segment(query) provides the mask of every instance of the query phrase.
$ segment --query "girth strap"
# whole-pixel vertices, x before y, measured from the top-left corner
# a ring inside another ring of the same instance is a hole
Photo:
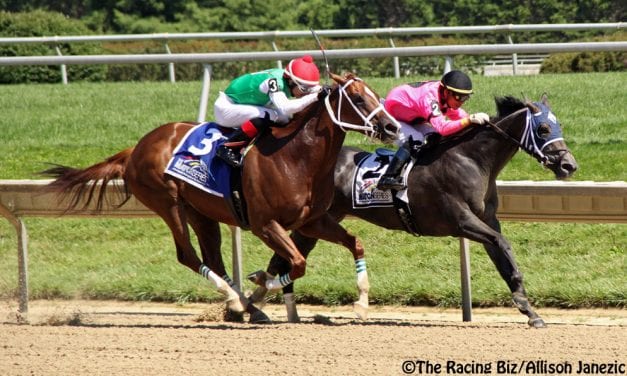
[[[421,236],[420,230],[417,225],[411,212],[409,205],[404,201],[400,199],[394,194],[393,199],[394,206],[404,226],[406,231],[411,234],[417,236]]]
[[[242,168],[233,168],[231,175],[231,196],[225,196],[226,201],[232,213],[236,219],[239,227],[245,230],[250,229],[250,224],[247,212],[247,204],[243,194],[242,185],[241,183],[242,177],[241,178]]]

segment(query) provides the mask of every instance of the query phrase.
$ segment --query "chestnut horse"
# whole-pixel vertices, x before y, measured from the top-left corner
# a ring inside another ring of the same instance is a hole
[[[529,318],[529,326],[544,327],[544,322],[531,307],[524,287],[522,274],[517,267],[511,246],[502,234],[497,216],[498,200],[496,182],[497,175],[521,147],[554,173],[557,179],[569,178],[577,170],[577,163],[563,140],[560,125],[549,107],[547,97],[543,96],[540,102],[524,102],[512,97],[496,98],[498,114],[496,123],[486,127],[473,127],[459,134],[444,138],[418,157],[408,174],[408,209],[405,221],[393,206],[378,206],[354,208],[352,202],[352,183],[357,165],[370,154],[362,150],[346,147],[340,152],[335,172],[335,197],[329,213],[335,220],[340,221],[348,215],[360,218],[387,229],[407,231],[416,235],[464,237],[482,244],[505,282],[511,290],[513,302],[519,310]],[[317,240],[295,231],[291,237],[305,256],[314,248]],[[268,269],[271,274],[278,273],[285,269],[285,261],[274,254]],[[289,321],[298,321],[298,315],[293,301],[286,299]],[[258,288],[251,300],[259,302],[266,293],[265,288]],[[293,285],[287,285],[283,291],[285,295],[292,294]]]
[[[259,136],[247,153],[241,171],[243,195],[247,202],[247,212],[250,230],[275,252],[290,262],[290,270],[277,279],[258,281],[269,288],[282,287],[305,274],[305,259],[289,236],[288,230],[297,230],[309,237],[321,239],[344,245],[352,252],[356,260],[363,258],[364,250],[357,238],[349,233],[327,213],[333,194],[333,170],[347,130],[354,130],[390,144],[397,136],[399,125],[383,108],[378,95],[362,80],[349,73],[342,76],[330,74],[334,81],[325,98],[314,103],[294,117],[287,126],[274,128]],[[87,205],[94,197],[99,208],[104,200],[103,189],[97,192],[98,186],[104,187],[109,180],[123,178],[126,191],[125,201],[132,195],[164,220],[172,232],[179,262],[208,279],[226,297],[227,309],[236,319],[241,319],[244,310],[251,314],[250,321],[263,322],[268,320],[267,316],[253,306],[228,277],[220,252],[221,238],[219,223],[237,226],[238,222],[224,198],[209,194],[164,172],[173,152],[186,133],[198,123],[192,122],[175,122],[162,125],[144,136],[136,145],[87,168],[81,169],[59,166],[43,172],[56,178],[47,188],[52,191],[73,197],[67,210],[74,210],[82,201]],[[190,239],[188,223],[196,233],[200,247],[202,262],[198,257]],[[368,281],[363,273],[358,276],[360,295],[367,295]],[[101,180],[102,185],[92,184]]]

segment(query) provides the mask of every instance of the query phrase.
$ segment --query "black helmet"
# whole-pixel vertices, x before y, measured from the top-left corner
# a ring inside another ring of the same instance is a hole
[[[451,70],[443,76],[441,80],[441,84],[447,89],[457,93],[464,94],[468,95],[473,93],[472,87],[472,83],[469,77],[464,73],[460,71],[456,70]]]

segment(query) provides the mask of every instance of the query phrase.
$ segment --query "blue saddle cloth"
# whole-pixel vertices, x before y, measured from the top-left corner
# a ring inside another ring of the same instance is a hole
[[[164,172],[213,195],[220,197],[229,197],[231,193],[230,188],[230,180],[231,168],[221,158],[214,158],[217,148],[227,139],[220,130],[218,124],[211,122],[206,122],[193,127],[184,137],[174,151],[173,155]]]

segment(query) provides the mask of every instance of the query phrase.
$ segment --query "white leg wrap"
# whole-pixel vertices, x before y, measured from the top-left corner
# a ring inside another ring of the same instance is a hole
[[[285,274],[275,279],[266,280],[265,285],[265,287],[269,290],[277,290],[282,288],[293,282],[289,276],[289,274]]]
[[[201,275],[210,281],[213,282],[217,290],[226,296],[227,305],[228,305],[230,309],[240,312],[245,311],[239,299],[239,295],[224,279],[220,277],[211,270],[205,265],[201,264],[199,271]],[[231,279],[226,276],[226,278]]]
[[[359,299],[355,302],[354,307],[355,312],[360,319],[367,319],[367,312],[369,304],[369,300],[368,296],[369,290],[369,283],[365,259],[360,259],[355,261],[357,276],[357,285],[359,292]]]
[[[203,264],[202,263],[199,269],[199,273],[204,277],[210,281],[214,283],[215,287],[219,290],[222,290],[225,286],[223,285],[228,285],[225,281],[212,271],[210,268]]]
[[[361,292],[365,292],[366,296],[369,291],[369,284],[365,258],[363,259],[355,260],[356,271],[357,275],[357,285],[359,289],[361,295]]]

